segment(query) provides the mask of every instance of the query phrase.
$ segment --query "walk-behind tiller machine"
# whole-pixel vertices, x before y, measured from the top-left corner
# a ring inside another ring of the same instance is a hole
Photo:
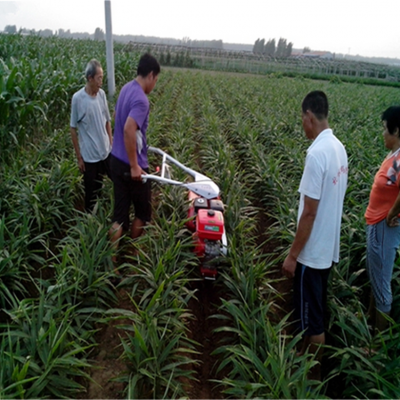
[[[147,174],[142,176],[143,182],[149,179],[160,183],[179,186],[189,190],[188,197],[189,203],[187,228],[192,232],[195,253],[198,257],[200,261],[200,272],[205,279],[211,280],[215,280],[217,273],[217,268],[216,264],[220,255],[226,255],[227,249],[227,239],[224,224],[224,208],[223,203],[220,198],[220,191],[218,186],[209,178],[185,166],[162,150],[154,147],[149,147],[148,151],[162,156],[162,164],[160,175]],[[191,182],[182,182],[171,179],[170,170],[169,162],[179,168],[195,179]]]

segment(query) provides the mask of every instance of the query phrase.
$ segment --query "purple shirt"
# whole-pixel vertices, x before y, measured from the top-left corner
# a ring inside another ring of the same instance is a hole
[[[149,105],[149,101],[140,84],[135,80],[133,80],[124,85],[119,95],[116,105],[116,110],[114,130],[114,137],[112,151],[112,155],[129,165],[129,159],[125,148],[124,139],[124,127],[128,116],[134,119],[143,136],[143,147],[141,153],[137,148],[137,157],[139,166],[143,169],[149,167],[147,155],[147,147],[146,132],[148,127],[150,106]]]

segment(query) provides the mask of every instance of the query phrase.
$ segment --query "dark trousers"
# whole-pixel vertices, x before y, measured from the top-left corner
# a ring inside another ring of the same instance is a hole
[[[110,154],[106,159],[98,162],[93,163],[89,163],[85,162],[84,182],[85,194],[85,210],[88,212],[92,212],[100,190],[102,187],[102,183],[104,175],[106,175],[111,178],[110,169]]]

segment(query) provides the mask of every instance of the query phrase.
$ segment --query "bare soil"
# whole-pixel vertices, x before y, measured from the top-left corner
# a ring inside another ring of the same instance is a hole
[[[89,399],[121,399],[125,398],[124,391],[126,384],[115,380],[127,371],[127,366],[125,362],[122,358],[123,350],[121,344],[121,337],[126,337],[126,333],[116,326],[128,323],[128,321],[122,320],[115,320],[103,326],[97,336],[97,340],[98,346],[91,362],[94,367],[90,370],[91,381],[87,383],[87,391],[82,398]],[[125,289],[119,289],[116,294],[119,301],[115,308],[118,308],[134,311],[133,306]]]
[[[216,281],[206,281],[200,280],[192,283],[191,289],[196,289],[196,297],[189,302],[189,309],[193,316],[189,323],[189,338],[194,340],[199,344],[196,349],[200,353],[193,356],[198,364],[193,363],[190,368],[195,371],[195,380],[187,380],[185,384],[190,399],[224,399],[220,387],[210,379],[223,379],[227,370],[217,373],[219,358],[211,353],[220,346],[220,341],[226,334],[214,332],[215,328],[219,327],[223,324],[221,320],[209,317],[218,313],[218,308],[221,303],[220,294],[221,290]],[[121,344],[121,337],[126,337],[126,333],[117,326],[128,322],[123,320],[117,320],[103,326],[97,335],[96,339],[98,346],[90,361],[94,367],[89,371],[92,381],[87,383],[86,392],[79,398],[92,399],[125,399],[124,391],[127,384],[115,380],[127,372],[128,366],[122,357],[123,351]],[[134,311],[128,295],[129,288],[117,290],[118,303],[114,307]]]
[[[277,322],[292,311],[292,297],[291,293],[293,284],[293,279],[289,279],[283,276],[281,269],[282,266],[279,262],[271,273],[270,277],[274,288],[281,296],[275,300],[276,307],[274,313]],[[270,255],[273,257],[278,257],[277,251],[282,245],[279,241],[270,237],[269,229],[275,221],[264,213],[262,205],[257,205],[260,210],[257,217],[258,222],[257,227],[257,242],[260,247],[261,245],[261,252],[266,255]]]
[[[193,282],[193,289],[197,289],[197,298],[190,301],[189,307],[194,316],[189,325],[190,333],[190,338],[199,343],[197,359],[201,362],[195,368],[197,381],[190,382],[190,387],[187,391],[190,399],[223,399],[222,388],[216,383],[210,380],[221,380],[226,374],[226,370],[217,372],[220,361],[219,357],[212,354],[221,344],[221,339],[227,335],[226,333],[216,333],[215,329],[222,326],[226,323],[220,319],[210,317],[219,313],[218,308],[221,304],[221,288],[216,281],[209,281],[204,280]]]

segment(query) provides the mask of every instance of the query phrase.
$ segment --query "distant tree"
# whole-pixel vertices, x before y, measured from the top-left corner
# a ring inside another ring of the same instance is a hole
[[[285,55],[286,57],[290,57],[292,53],[293,45],[293,43],[291,42],[289,42],[286,48],[286,53]]]
[[[253,53],[257,53],[258,52],[260,39],[258,38],[255,42],[253,48]]]
[[[269,39],[265,46],[265,54],[272,56],[274,56],[276,50],[276,46],[275,39]]]
[[[103,30],[99,28],[96,28],[94,35],[94,40],[99,41],[104,41],[105,35]]]
[[[48,37],[52,36],[53,35],[53,31],[49,29],[46,29],[38,31],[39,36]]]
[[[263,54],[265,51],[265,39],[257,39],[253,47],[253,53],[258,54]]]
[[[265,50],[265,39],[261,39],[259,43],[259,48],[258,53],[263,54],[264,54]]]
[[[286,54],[287,40],[283,38],[280,38],[278,42],[277,48],[276,51],[276,56],[279,57],[285,57]]]
[[[71,34],[71,38],[78,39],[93,39],[93,34],[91,34],[87,32],[74,32]]]
[[[259,54],[263,54],[265,51],[265,39],[258,39],[256,42],[254,50],[254,53]]]
[[[66,32],[64,29],[59,29],[58,32],[58,36],[61,37],[66,38],[71,37],[71,33],[69,28]]]
[[[183,37],[181,43],[184,46],[190,46],[190,43],[191,41],[189,37]]]
[[[6,25],[4,31],[5,32],[10,34],[14,34],[18,32],[17,31],[16,25]]]
[[[309,47],[304,47],[303,51],[303,55],[304,53],[308,53],[312,51],[311,50]]]

